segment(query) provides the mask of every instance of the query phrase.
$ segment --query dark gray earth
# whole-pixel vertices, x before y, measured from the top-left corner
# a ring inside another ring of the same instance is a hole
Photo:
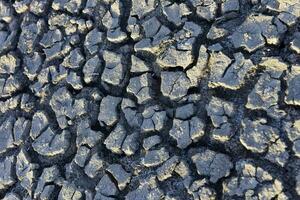
[[[199,200],[300,200],[300,0],[0,0],[0,199],[7,200]]]

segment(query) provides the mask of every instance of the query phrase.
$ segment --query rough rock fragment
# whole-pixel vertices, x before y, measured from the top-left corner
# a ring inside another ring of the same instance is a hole
[[[227,0],[223,1],[221,8],[221,10],[223,14],[228,12],[232,12],[239,11],[240,5],[239,6],[239,1],[237,0]]]
[[[20,63],[20,59],[18,58],[14,55],[10,53],[3,55],[0,57],[0,74],[11,74],[15,73],[16,69],[18,68]]]
[[[190,14],[191,14],[191,10],[190,12],[188,8],[184,3],[179,4],[175,3],[172,3],[167,1],[162,3],[166,4],[164,5],[163,6],[163,13],[167,18],[167,20],[173,23],[177,26],[181,25],[184,21],[185,20],[184,17]]]
[[[163,52],[170,42],[170,35],[171,31],[165,26],[160,23],[158,19],[154,16],[153,17],[143,22],[142,26],[146,37],[135,44],[134,49],[136,51],[148,51],[152,53],[158,54],[162,52]]]
[[[204,175],[209,176],[212,183],[215,183],[221,178],[229,176],[230,170],[233,166],[232,162],[230,161],[230,157],[224,154],[212,151],[213,150],[206,149],[192,156],[192,160],[195,164],[197,168],[197,171],[199,175]]]
[[[162,142],[160,141],[162,141],[160,136],[158,135],[153,135],[155,136],[150,136],[144,139],[143,142],[143,147],[145,150],[149,150],[153,147],[160,143]]]
[[[9,77],[5,79],[6,78],[0,78],[0,97],[9,97],[11,96],[22,89],[23,85],[22,86],[20,78],[17,78],[17,76],[9,75]]]
[[[88,84],[96,81],[100,76],[100,72],[102,65],[102,63],[97,55],[95,55],[95,56],[86,61],[86,63],[84,64],[82,72],[84,73],[84,77],[83,78],[85,82],[86,83]]]
[[[108,196],[113,196],[118,194],[119,192],[117,187],[114,183],[109,177],[106,173],[101,179],[97,185],[95,189],[96,191],[101,193],[101,194],[110,197]]]
[[[156,6],[156,4],[155,0],[133,0],[132,3],[132,9],[130,14],[133,16],[133,15],[137,15],[139,18],[140,19],[145,15],[150,12],[154,10]]]
[[[60,30],[58,29],[54,29],[56,30],[50,30],[46,33],[43,36],[39,43],[45,48],[47,48],[51,47],[57,42],[61,41],[63,36]]]
[[[166,115],[166,111],[162,109],[157,105],[153,105],[155,106],[150,106],[146,108],[145,109],[142,113],[143,119],[141,127],[142,131],[147,132],[154,131],[158,131],[162,130],[167,116]]]
[[[83,87],[80,76],[77,75],[76,72],[71,71],[68,75],[66,79],[67,83],[71,85],[73,88],[73,89],[77,90],[81,90]]]
[[[217,7],[218,9],[217,3],[213,0],[189,0],[196,9],[196,13],[202,18],[207,20],[208,21],[213,21],[215,19],[217,12]]]
[[[212,53],[210,59],[209,65],[211,70],[209,82],[209,87],[213,88],[216,87],[223,87],[229,89],[236,90],[243,86],[245,82],[245,76],[251,71],[255,69],[255,66],[250,59],[245,59],[242,53],[235,53],[234,56],[234,60],[235,60],[231,65],[231,59],[227,57],[227,56],[220,52],[218,53]]]
[[[189,104],[184,105],[177,108],[176,107],[175,114],[175,118],[183,120],[185,120],[193,116],[195,112],[195,107],[193,103],[189,103]]]
[[[286,122],[284,125],[284,127],[289,139],[293,144],[293,150],[296,156],[299,157],[300,157],[300,120],[298,119],[294,120],[296,121],[290,122]]]
[[[78,149],[76,154],[74,158],[74,162],[79,166],[82,167],[84,167],[87,160],[90,154],[90,149],[84,146],[80,146]]]
[[[101,169],[103,169],[104,165],[104,161],[101,159],[97,153],[95,153],[95,154],[91,156],[91,158],[86,166],[85,165],[84,172],[91,178],[95,178],[97,176]]]
[[[151,71],[143,60],[139,58],[134,55],[132,55],[131,58],[131,65],[130,72],[137,72],[135,73],[142,72],[147,72]]]
[[[52,183],[59,179],[60,177],[60,173],[58,168],[55,164],[54,166],[46,168],[45,167],[40,177],[39,178],[38,183],[35,190],[34,194],[34,198],[48,199],[51,195],[54,190],[54,185],[46,185],[46,184]],[[49,195],[46,197],[44,196]],[[49,187],[50,186],[52,187]]]
[[[87,34],[84,43],[85,47],[88,51],[89,53],[93,55],[94,54],[99,50],[99,43],[100,45],[102,41],[103,43],[103,33],[101,32],[96,28],[94,28]]]
[[[179,158],[178,156],[174,156],[172,157],[168,160],[161,166],[156,170],[157,176],[159,181],[163,181],[171,177],[173,172],[174,171],[176,167],[179,162]]]
[[[181,72],[173,72],[163,71],[161,74],[161,91],[164,96],[168,97],[172,100],[178,100],[182,98],[186,95],[188,90],[190,86],[190,80],[187,78],[185,73]]]
[[[74,184],[66,182],[64,182],[62,187],[60,191],[58,196],[58,200],[63,200],[68,199],[75,200],[79,200],[81,199],[83,195],[77,188]]]
[[[105,140],[104,143],[107,146],[105,147],[114,153],[119,154],[123,153],[122,152],[122,145],[126,137],[127,133],[127,132],[123,126],[124,125],[118,124],[117,125],[114,129]]]
[[[183,149],[185,148],[193,142],[195,142],[199,140],[204,134],[204,124],[198,117],[194,117],[189,120],[183,121],[184,120],[175,119],[173,120],[173,124],[172,128],[169,133],[171,137],[177,141],[177,147]]]
[[[37,71],[38,73],[41,68],[41,66],[43,62],[43,60],[40,54],[41,53],[34,52],[33,55],[29,55],[24,57],[24,72],[23,72],[32,82],[37,75]]]
[[[159,200],[163,198],[163,191],[160,190],[157,184],[155,177],[148,177],[148,178],[144,180],[140,180],[140,182],[139,187],[135,190],[131,191],[126,195],[125,199],[128,200],[137,200],[144,199]]]
[[[13,117],[9,117],[1,124],[0,129],[0,153],[4,153],[5,152],[9,149],[14,147],[13,141],[14,143],[13,132],[13,128],[15,120]]]
[[[20,199],[19,195],[16,194],[12,192],[11,193],[7,193],[3,199],[4,200],[21,200],[21,197]]]
[[[290,105],[300,106],[300,94],[299,90],[300,78],[300,66],[292,66],[291,71],[287,74],[286,78],[287,82],[287,86],[288,86],[286,91],[285,102],[286,103]]]
[[[107,167],[109,168],[106,169],[114,178],[117,181],[119,190],[124,190],[129,183],[131,178],[131,174],[127,172],[123,169],[122,165],[118,164],[113,164]]]
[[[61,58],[69,52],[71,48],[67,43],[63,42],[56,42],[52,47],[43,49],[44,53],[46,56],[45,62],[46,61],[51,61],[55,59]],[[67,60],[66,61],[67,63]]]
[[[2,190],[6,189],[15,183],[16,181],[14,177],[14,168],[15,158],[12,156],[7,156],[4,160],[0,162],[0,190]]]
[[[300,34],[299,32],[294,34],[295,38],[291,41],[290,45],[290,49],[294,51],[298,54],[300,54]]]
[[[43,15],[41,14],[45,13],[46,10],[49,4],[49,1],[47,0],[32,0],[30,4],[30,11],[33,13],[37,15]]]
[[[6,23],[10,23],[12,20],[13,14],[13,10],[11,6],[9,6],[11,5],[3,1],[1,1],[0,4],[0,19],[6,22]]]
[[[208,186],[208,180],[206,179],[198,179],[200,180],[196,180],[193,182],[192,183],[188,189],[188,193],[192,195],[195,198],[193,199],[207,200],[215,200],[216,198],[216,193],[214,189]]]
[[[28,54],[33,53],[34,50],[39,41],[39,38],[42,33],[43,33],[45,24],[43,20],[38,20],[37,23],[33,23],[22,27],[22,31],[19,39],[18,46],[18,47],[23,54]]]
[[[137,107],[135,103],[135,102],[130,99],[126,98],[123,98],[121,105],[121,108],[125,116],[125,118],[128,124],[132,127],[140,127],[142,123],[142,114],[138,112]]]
[[[73,50],[72,50],[68,56],[64,58],[62,65],[63,66],[67,68],[76,69],[82,67],[83,64],[85,59],[80,49],[81,48],[77,48]]]
[[[49,124],[49,120],[48,117],[44,111],[37,111],[33,116],[32,120],[32,124],[31,128],[30,133],[31,138],[34,139],[38,137],[43,131],[45,131]]]
[[[261,153],[267,150],[268,145],[271,143],[276,141],[279,136],[279,134],[278,130],[274,128],[264,124],[266,121],[262,119],[260,120],[252,121],[248,119],[246,119],[242,122],[243,130],[243,131],[240,137],[241,142],[247,149],[257,153]]]
[[[227,35],[228,33],[228,31],[226,29],[217,27],[215,26],[210,26],[212,27],[208,30],[210,31],[208,32],[206,37],[211,40],[214,40],[219,39]]]
[[[74,14],[79,12],[83,7],[83,1],[81,0],[54,0],[51,5],[52,9],[57,10],[65,10],[69,12],[74,13]]]
[[[53,94],[50,101],[50,105],[52,109],[55,113],[60,127],[61,128],[63,129],[67,127],[69,122],[67,122],[67,118],[72,120],[76,118],[87,113],[87,101],[84,99],[73,99],[71,94],[67,89],[66,87],[61,87],[53,93]]]
[[[142,104],[148,100],[150,100],[153,93],[153,91],[151,88],[152,77],[150,73],[145,73],[141,75],[140,76],[131,78],[127,87],[127,92],[134,94],[137,97],[139,105],[140,104]]]
[[[64,154],[66,152],[70,145],[70,132],[66,130],[63,130],[60,134],[56,133],[49,127],[40,135],[40,136],[36,138],[32,144],[33,149],[38,153],[44,156],[55,156]]]
[[[18,155],[17,154],[16,169],[16,174],[23,188],[26,189],[30,196],[32,196],[33,191],[33,187],[34,187],[36,183],[35,184],[37,173],[37,169],[40,167],[38,166],[40,165],[31,163],[31,161],[27,153],[24,149],[21,149]]]
[[[103,54],[103,58],[105,62],[105,67],[101,77],[101,80],[105,83],[115,86],[120,86],[125,76],[125,67],[123,64],[122,59],[121,61],[122,56],[113,52],[108,51],[104,51]]]
[[[82,145],[86,145],[90,147],[91,148],[95,146],[104,136],[100,131],[96,131],[92,130],[89,122],[85,120],[84,120],[79,123],[78,124],[77,129],[76,146],[79,147]]]
[[[117,109],[122,99],[118,97],[111,96],[107,96],[103,98],[100,104],[100,111],[98,116],[98,120],[102,126],[112,126],[117,123],[118,119],[118,114]]]
[[[163,147],[157,150],[153,150],[147,151],[144,158],[142,158],[142,164],[147,167],[153,167],[157,166],[166,161],[169,157],[169,152]]]
[[[277,11],[281,13],[282,12],[286,12],[292,14],[296,16],[300,16],[300,5],[299,1],[295,0],[277,0],[275,1],[263,0],[260,2],[268,8],[268,9]]]
[[[131,156],[132,155],[138,150],[139,146],[139,133],[137,132],[135,132],[129,135],[127,135],[127,136],[123,142],[122,146],[122,150],[127,156]]]
[[[20,145],[25,141],[29,134],[31,124],[29,120],[27,120],[23,117],[19,117],[14,124],[13,132],[14,144],[15,145],[19,146]]]

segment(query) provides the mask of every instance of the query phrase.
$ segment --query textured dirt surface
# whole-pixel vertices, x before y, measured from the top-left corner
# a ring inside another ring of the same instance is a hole
[[[300,0],[292,0],[17,0],[0,0],[0,199],[9,200],[33,199],[48,200],[193,200],[275,200],[300,199]]]

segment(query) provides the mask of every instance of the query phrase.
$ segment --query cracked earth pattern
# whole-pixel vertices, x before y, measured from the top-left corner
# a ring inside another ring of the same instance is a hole
[[[216,200],[296,200],[300,198],[300,0],[0,0],[0,199],[7,200]]]

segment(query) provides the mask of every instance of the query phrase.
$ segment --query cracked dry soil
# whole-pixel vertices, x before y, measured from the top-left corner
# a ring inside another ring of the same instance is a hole
[[[296,200],[300,198],[300,0],[0,0],[0,199],[7,200],[217,200]]]

